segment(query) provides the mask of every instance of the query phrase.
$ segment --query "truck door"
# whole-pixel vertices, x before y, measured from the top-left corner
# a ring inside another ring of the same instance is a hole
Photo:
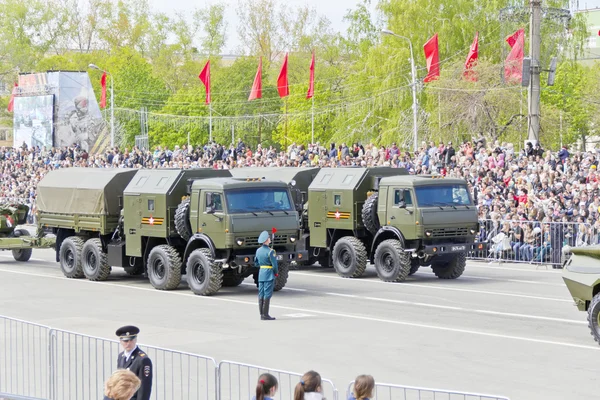
[[[312,191],[309,195],[310,201],[309,213],[310,235],[310,246],[315,247],[323,248],[327,247],[327,213],[328,209],[327,204],[327,197],[325,191]]]
[[[392,226],[398,228],[407,239],[414,239],[416,236],[416,217],[413,196],[411,189],[401,188],[391,188],[388,192],[388,204],[387,223]]]
[[[203,190],[199,198],[199,217],[198,222],[200,226],[198,230],[215,240],[219,237],[224,237],[225,233],[225,223],[223,205],[223,194],[221,193],[208,190]]]

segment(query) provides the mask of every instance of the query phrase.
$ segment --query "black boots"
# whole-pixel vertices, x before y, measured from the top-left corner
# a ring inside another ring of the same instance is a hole
[[[264,299],[263,302],[263,306],[262,311],[261,320],[275,320],[275,318],[270,316],[269,315],[270,298],[268,299]]]
[[[261,319],[263,319],[263,315],[264,301],[263,297],[258,299],[259,303],[259,308]]]

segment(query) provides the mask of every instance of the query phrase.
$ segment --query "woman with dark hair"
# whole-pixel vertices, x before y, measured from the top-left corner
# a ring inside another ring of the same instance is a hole
[[[311,370],[304,374],[299,382],[296,386],[294,392],[293,400],[325,400],[322,393],[321,380],[321,376],[316,372]]]
[[[268,373],[264,373],[259,377],[256,389],[256,395],[251,400],[271,400],[277,391],[278,387],[278,382],[275,376]]]

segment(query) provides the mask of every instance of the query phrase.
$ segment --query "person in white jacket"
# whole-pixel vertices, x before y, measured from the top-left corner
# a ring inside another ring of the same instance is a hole
[[[320,374],[312,370],[305,373],[297,384],[294,391],[294,400],[326,400],[322,393],[321,380]]]

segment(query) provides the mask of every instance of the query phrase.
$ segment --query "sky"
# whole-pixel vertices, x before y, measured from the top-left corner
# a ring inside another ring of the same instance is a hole
[[[331,23],[331,27],[336,31],[341,32],[345,31],[348,25],[343,19],[348,10],[356,7],[363,0],[279,0],[279,2],[284,2],[293,8],[300,6],[307,5],[316,10],[318,14],[326,16]],[[188,11],[196,8],[203,8],[215,2],[210,0],[149,0],[151,6],[153,10],[163,12],[171,15],[177,11]],[[235,54],[240,43],[238,37],[236,26],[238,22],[236,7],[239,0],[219,0],[227,6],[225,17],[228,25],[227,38],[224,54]],[[575,6],[578,4],[579,9],[600,8],[600,0],[570,0]],[[371,0],[370,10],[375,14],[375,8],[378,0]]]
[[[203,8],[208,5],[220,2],[226,4],[226,12],[225,17],[228,26],[227,37],[227,42],[223,53],[234,54],[239,42],[236,26],[238,22],[236,8],[238,4],[238,0],[222,0],[218,1],[196,0],[149,0],[149,3],[153,10],[163,12],[171,15],[178,11],[188,11],[197,8]],[[347,11],[354,8],[363,1],[361,0],[278,0],[278,3],[285,3],[291,8],[295,8],[306,5],[316,10],[319,15],[323,15],[327,17],[331,23],[332,29],[339,32],[346,30],[347,24],[342,20]],[[374,11],[377,0],[371,0],[372,3],[370,9]]]

